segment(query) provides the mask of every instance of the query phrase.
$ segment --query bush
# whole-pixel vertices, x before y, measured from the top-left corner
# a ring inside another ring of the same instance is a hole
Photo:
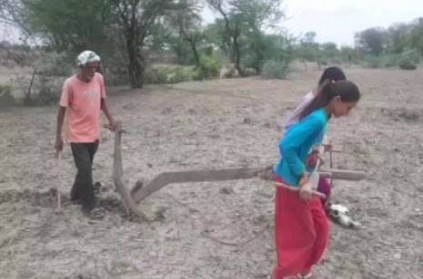
[[[399,67],[404,70],[414,70],[418,67],[417,66],[415,62],[408,59],[401,59],[399,63]]]
[[[222,66],[221,62],[216,58],[212,56],[205,55],[200,58],[200,64],[198,68],[197,67],[197,72],[194,78],[195,80],[210,79],[218,78],[220,75],[220,73]]]
[[[272,79],[274,78],[279,79],[285,79],[289,71],[289,63],[285,61],[278,62],[273,60],[269,60],[264,63],[262,71],[262,76],[265,78]]]
[[[11,91],[11,87],[7,85],[0,85],[0,107],[4,107],[11,106],[15,104],[15,100],[12,95]]]
[[[370,56],[364,56],[364,66],[370,68],[380,68],[381,66],[381,61],[379,57],[375,56],[368,55]]]
[[[58,103],[61,96],[63,83],[65,78],[48,77],[44,75],[37,75],[37,83],[34,89],[34,96],[33,101],[35,105],[52,105]]]
[[[62,87],[66,77],[49,77],[43,74],[34,74],[34,75],[28,85],[24,85],[24,89],[26,90],[23,101],[23,104],[29,106],[42,106],[47,105],[58,104],[62,91]]]
[[[103,67],[105,79],[108,86],[114,86],[125,85],[129,84],[129,76],[127,68],[121,65],[122,64],[118,65],[114,63],[112,64],[107,64],[107,67]]]
[[[394,54],[385,54],[380,57],[380,63],[381,67],[394,67],[398,66],[399,59],[398,55]]]
[[[53,52],[49,53],[46,53],[36,65],[37,71],[40,74],[46,76],[56,76],[67,77],[71,75],[73,70],[76,66],[75,62],[68,56],[64,54],[60,54]]]
[[[402,52],[399,59],[399,67],[404,70],[414,70],[416,69],[419,62],[420,58],[418,54],[415,50],[410,49]]]
[[[192,69],[188,67],[177,67],[169,74],[168,75],[168,82],[171,83],[177,83],[182,82],[189,81],[193,80],[194,73]]]
[[[179,66],[177,67],[163,67],[149,68],[145,73],[144,79],[146,83],[151,84],[166,84],[177,83],[186,81],[190,81],[194,79],[195,73],[190,67],[185,67]]]
[[[146,70],[144,74],[144,79],[145,83],[150,84],[165,84],[167,83],[167,79],[166,68],[150,68]]]

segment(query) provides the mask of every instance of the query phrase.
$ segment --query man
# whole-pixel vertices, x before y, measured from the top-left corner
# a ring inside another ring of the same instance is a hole
[[[96,203],[92,178],[92,163],[99,144],[101,130],[100,129],[100,111],[103,111],[109,122],[111,128],[115,130],[120,128],[121,123],[114,120],[109,110],[106,99],[106,91],[103,76],[97,70],[100,64],[100,58],[96,53],[87,50],[82,52],[77,58],[77,62],[79,69],[79,73],[67,79],[64,84],[63,87],[57,119],[57,128],[55,148],[58,154],[62,151],[63,147],[62,128],[66,112],[68,109],[69,121],[69,139],[72,152],[77,170],[77,174],[70,195],[71,201],[76,202],[81,202],[83,212],[94,218],[101,218],[103,214],[101,210],[95,209]]]

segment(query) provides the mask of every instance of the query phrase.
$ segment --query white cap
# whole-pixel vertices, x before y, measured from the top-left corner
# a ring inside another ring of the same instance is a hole
[[[95,52],[88,50],[86,50],[79,54],[77,58],[77,63],[79,67],[84,66],[88,63],[95,62],[99,62],[100,60],[100,56],[98,56]]]

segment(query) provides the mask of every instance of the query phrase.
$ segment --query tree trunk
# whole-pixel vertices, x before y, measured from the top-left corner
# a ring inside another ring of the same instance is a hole
[[[197,49],[196,44],[194,40],[194,39],[191,38],[187,41],[190,43],[192,51],[193,51],[194,58],[196,62],[196,65],[199,66],[200,66],[200,56]]]
[[[145,71],[143,54],[141,53],[140,48],[136,42],[134,38],[128,38],[127,41],[127,47],[129,63],[128,65],[128,69],[130,77],[130,81],[132,88],[142,88],[144,83],[144,71]]]
[[[241,66],[241,53],[240,48],[238,42],[238,38],[239,34],[234,34],[233,39],[233,46],[235,58],[235,67],[238,71],[238,72],[241,77],[245,76],[245,73]]]

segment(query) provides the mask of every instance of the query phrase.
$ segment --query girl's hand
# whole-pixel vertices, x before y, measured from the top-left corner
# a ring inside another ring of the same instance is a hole
[[[299,192],[300,196],[303,200],[307,202],[311,200],[313,196],[313,192],[312,185],[310,181],[307,181],[307,182],[301,185],[300,188]]]
[[[299,183],[300,187],[305,184],[309,182],[309,174],[307,173],[305,173],[302,177]]]

